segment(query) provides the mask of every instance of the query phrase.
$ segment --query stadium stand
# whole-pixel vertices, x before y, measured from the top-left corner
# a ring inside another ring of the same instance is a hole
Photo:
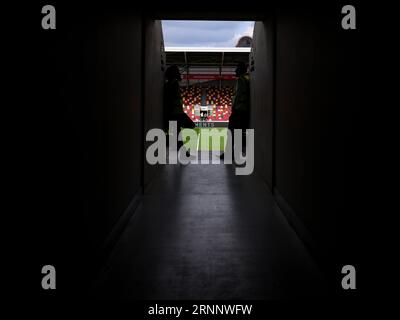
[[[181,92],[183,104],[183,109],[186,114],[194,121],[199,121],[199,116],[195,116],[195,109],[194,109],[196,105],[201,105],[202,97],[201,98],[202,90],[200,87],[189,86],[191,87],[181,87]]]
[[[231,113],[232,104],[234,93],[233,87],[223,87],[219,88],[219,87],[212,86],[207,88],[206,104],[214,106],[213,113],[211,117],[209,117],[211,121],[228,121]]]
[[[206,96],[205,100],[207,106],[212,106],[212,113],[208,116],[207,121],[217,122],[222,121],[228,121],[231,113],[232,104],[234,93],[234,87],[224,87],[210,86],[206,88]],[[202,103],[202,87],[197,87],[191,86],[189,87],[183,87],[181,88],[184,112],[194,121],[200,121],[200,116],[195,114],[195,106],[200,106]]]

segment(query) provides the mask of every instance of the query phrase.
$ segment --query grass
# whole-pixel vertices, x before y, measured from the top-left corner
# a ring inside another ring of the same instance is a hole
[[[194,136],[190,129],[183,129],[182,132],[183,136],[187,135],[191,135],[190,140],[187,136],[185,144],[188,148],[193,148],[194,150],[203,151],[223,151],[225,147],[227,132],[227,128],[195,128],[196,136]]]

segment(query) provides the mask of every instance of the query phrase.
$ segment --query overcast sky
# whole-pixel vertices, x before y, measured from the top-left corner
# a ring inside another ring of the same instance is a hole
[[[239,38],[245,35],[252,36],[254,27],[254,22],[232,21],[182,21],[164,20],[162,23],[164,38],[164,43],[167,48],[171,46],[176,47],[184,46],[195,47],[234,47],[236,44]]]

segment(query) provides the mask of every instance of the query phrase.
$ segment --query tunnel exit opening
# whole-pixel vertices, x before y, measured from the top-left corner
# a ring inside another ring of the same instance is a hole
[[[177,66],[181,75],[179,83],[181,98],[181,110],[194,125],[198,137],[198,141],[190,141],[187,146],[198,151],[224,152],[227,140],[227,129],[236,93],[237,79],[235,72],[236,67],[239,62],[249,65],[249,55],[251,51],[254,21],[170,20],[162,20],[162,27],[166,67]]]
[[[178,100],[180,116],[184,118],[184,125],[178,125],[178,131],[184,135],[192,127],[196,132],[196,141],[187,141],[184,145],[190,153],[194,149],[199,159],[198,163],[203,163],[201,158],[205,157],[206,163],[224,164],[224,157],[227,150],[228,132],[239,79],[235,72],[239,62],[246,66],[249,85],[248,100],[249,110],[246,117],[239,116],[246,124],[233,125],[229,128],[233,137],[233,129],[241,129],[244,133],[248,129],[254,130],[254,156],[251,173],[259,173],[273,190],[274,147],[273,142],[274,104],[274,42],[275,23],[272,14],[265,15],[249,14],[241,16],[220,13],[199,15],[194,14],[161,12],[145,19],[143,31],[144,51],[143,62],[145,66],[144,71],[144,137],[152,128],[163,128],[164,132],[168,132],[168,120],[178,120],[166,117],[165,99],[166,73],[171,66],[176,66],[179,71],[178,92],[175,96],[179,96]],[[157,174],[159,166],[147,163],[144,157],[144,191]],[[144,141],[144,156],[153,141]],[[243,146],[242,158],[247,156],[246,146]],[[248,135],[243,133],[242,140],[245,145]],[[256,170],[259,163],[261,170]]]

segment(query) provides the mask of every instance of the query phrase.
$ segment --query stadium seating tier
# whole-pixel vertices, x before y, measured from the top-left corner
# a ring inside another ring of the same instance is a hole
[[[224,87],[210,86],[206,88],[206,98],[205,96],[206,105],[212,105],[213,109],[212,114],[208,116],[207,121],[217,122],[220,121],[228,121],[231,113],[232,104],[234,95],[234,87]],[[195,115],[195,105],[202,106],[202,87],[189,86],[191,87],[182,87],[181,90],[183,105],[183,109],[186,114],[195,122],[200,121],[200,116]]]

